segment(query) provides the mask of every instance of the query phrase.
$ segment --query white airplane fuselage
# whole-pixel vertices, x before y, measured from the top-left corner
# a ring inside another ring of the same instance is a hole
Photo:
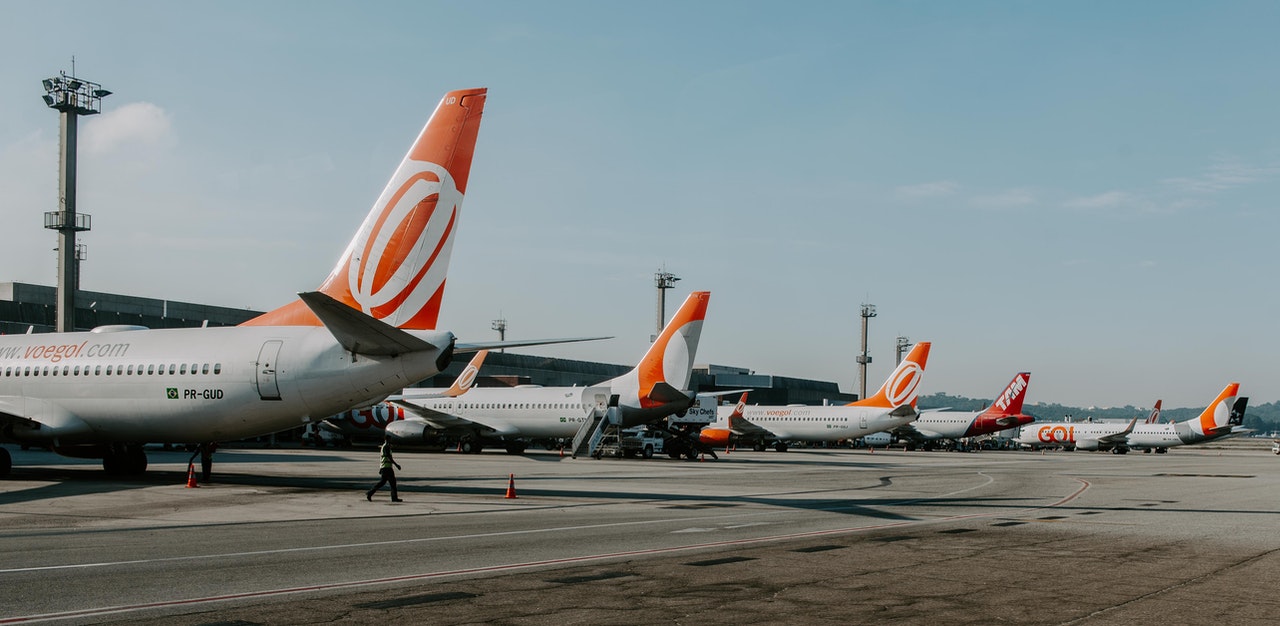
[[[23,415],[41,424],[16,425],[6,438],[26,442],[57,445],[112,442],[129,443],[192,443],[230,440],[273,433],[356,406],[371,404],[410,384],[436,374],[448,361],[441,352],[450,346],[454,335],[443,331],[408,331],[438,348],[396,356],[353,355],[338,344],[331,332],[323,327],[289,326],[190,328],[0,336],[0,411]]]
[[[546,438],[572,438],[587,420],[590,410],[597,404],[607,404],[610,391],[608,387],[549,387],[522,386],[511,388],[473,388],[460,397],[415,400],[414,403],[426,409],[451,415],[471,421],[478,428],[488,430],[484,434],[513,438],[541,439]]]
[[[884,408],[841,405],[813,406],[757,406],[745,406],[742,416],[744,420],[769,431],[779,440],[794,441],[834,441],[857,438],[868,434],[892,429],[912,421],[914,415],[896,416],[890,414],[890,410]],[[719,420],[724,423],[733,412],[735,407],[723,406],[718,409]]]
[[[1032,447],[1063,445],[1076,445],[1084,449],[1090,449],[1100,438],[1122,432],[1126,427],[1124,423],[1075,422],[1071,423],[1047,423],[1024,426],[1018,440],[1020,444]],[[1132,449],[1145,449],[1166,448],[1203,442],[1219,436],[1206,436],[1196,432],[1187,422],[1159,424],[1137,424],[1125,438],[1122,446]],[[1115,446],[1103,444],[1104,448]]]

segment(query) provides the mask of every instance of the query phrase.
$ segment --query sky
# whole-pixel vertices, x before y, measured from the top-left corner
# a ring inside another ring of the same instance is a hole
[[[1231,380],[1256,404],[1280,400],[1275,243],[1280,236],[1280,37],[1280,4],[1272,2],[682,2],[112,2],[0,0],[0,281],[56,284],[56,233],[43,229],[42,212],[57,209],[58,117],[42,101],[41,80],[66,70],[111,90],[100,115],[81,119],[78,208],[93,218],[81,280],[84,289],[262,310],[278,307],[325,278],[442,95],[457,88],[489,88],[440,321],[464,342],[494,340],[493,319],[507,319],[507,339],[609,335],[607,342],[526,349],[522,352],[621,363],[638,361],[657,325],[655,273],[664,268],[682,279],[667,293],[667,315],[694,289],[713,292],[696,361],[836,382],[844,392],[857,391],[861,304],[871,304],[869,389],[892,370],[897,336],[934,343],[921,392],[994,398],[1016,371],[1032,372],[1027,400],[1081,406],[1204,406]]]

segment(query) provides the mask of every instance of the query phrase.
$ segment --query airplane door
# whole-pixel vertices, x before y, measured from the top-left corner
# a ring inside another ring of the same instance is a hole
[[[282,346],[282,340],[268,340],[262,347],[256,365],[256,383],[262,400],[281,400],[277,378],[278,360],[279,352]]]
[[[868,429],[868,421],[866,416],[861,416],[860,421],[860,428],[864,431]]]

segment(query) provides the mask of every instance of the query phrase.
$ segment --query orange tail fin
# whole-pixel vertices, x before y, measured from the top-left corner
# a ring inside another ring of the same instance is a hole
[[[471,387],[478,376],[478,372],[488,352],[487,350],[482,350],[477,353],[460,374],[454,382],[443,394],[448,397],[456,397],[465,394]]]
[[[692,361],[696,352],[711,292],[701,291],[691,293],[631,373],[636,375],[641,406],[662,404],[661,400],[652,398],[655,387],[664,383],[674,389],[681,390],[687,388],[691,375]]]
[[[916,398],[918,386],[922,379],[931,346],[931,342],[920,342],[915,345],[907,356],[897,367],[878,391],[872,396],[848,404],[852,406],[866,406],[883,408],[892,410],[912,403]]]
[[[1238,393],[1239,383],[1232,382],[1227,385],[1193,422],[1193,429],[1197,427],[1202,435],[1213,433],[1218,429],[1229,425],[1232,405],[1235,397]]]
[[[445,95],[338,262],[318,291],[387,323],[405,329],[428,330],[436,327],[461,206],[465,193],[487,89],[451,91]],[[320,325],[319,319],[299,300],[250,320],[242,325]]]

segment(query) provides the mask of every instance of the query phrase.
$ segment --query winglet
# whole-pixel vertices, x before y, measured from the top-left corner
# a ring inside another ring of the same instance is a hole
[[[471,388],[478,376],[478,372],[488,353],[488,350],[480,350],[472,359],[449,388],[442,394],[447,397],[455,397],[463,395]]]
[[[931,346],[931,342],[920,342],[915,345],[907,356],[897,367],[877,392],[870,397],[849,403],[849,406],[869,406],[891,410],[910,405],[917,395],[918,386],[922,380]]]

